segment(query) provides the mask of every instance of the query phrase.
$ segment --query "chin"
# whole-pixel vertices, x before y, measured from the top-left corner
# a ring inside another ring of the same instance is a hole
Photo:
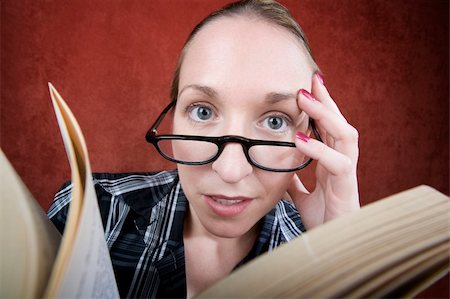
[[[256,223],[244,223],[237,221],[223,223],[223,221],[212,221],[203,225],[209,233],[217,237],[222,238],[238,238],[243,236],[247,234],[255,228],[256,228],[258,222]]]

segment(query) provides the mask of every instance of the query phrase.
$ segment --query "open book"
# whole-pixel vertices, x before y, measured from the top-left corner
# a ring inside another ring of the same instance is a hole
[[[63,237],[62,238],[32,197],[2,152],[0,157],[1,175],[1,190],[4,214],[1,219],[2,262],[6,265],[1,267],[1,298],[119,298],[119,295],[107,246],[104,237],[104,233],[93,183],[86,145],[78,123],[67,105],[53,86],[49,83],[50,94],[70,165],[72,185],[70,208]]]
[[[309,231],[302,236],[278,248],[274,254],[267,254],[253,261],[204,292],[200,297],[205,298],[328,298],[344,297],[349,298],[405,298],[412,297],[430,285],[449,271],[450,246],[450,203],[448,197],[427,186],[420,186],[384,199],[364,207],[359,211],[339,218]]]
[[[450,202],[448,197],[427,186],[420,186],[365,206],[359,211],[338,218],[308,232],[295,240],[259,257],[240,268],[202,293],[201,298],[226,298],[335,297],[384,297],[413,296],[449,272],[450,242]],[[1,243],[1,273],[0,298],[14,297],[27,298],[43,297],[50,298],[119,298],[112,266],[105,240],[86,147],[82,133],[71,111],[53,86],[49,83],[50,93],[71,168],[72,184],[71,202],[64,235],[60,236],[36,202],[2,152],[0,151],[2,214],[0,219]]]

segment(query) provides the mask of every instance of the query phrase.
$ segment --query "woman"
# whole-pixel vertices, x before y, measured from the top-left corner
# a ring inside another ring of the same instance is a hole
[[[182,51],[172,85],[172,101],[148,131],[147,140],[155,145],[164,157],[178,163],[177,171],[137,174],[96,174],[96,186],[108,244],[121,297],[192,297],[245,262],[298,236],[304,231],[341,215],[359,208],[356,172],[358,151],[356,130],[348,124],[329,95],[301,30],[283,6],[271,1],[240,1],[211,14],[193,30]],[[48,214],[59,229],[63,230],[70,188],[69,184],[58,193]],[[309,194],[295,172],[309,164],[309,157],[318,161],[316,173],[316,189]],[[173,110],[173,135],[159,135],[157,129],[169,110]],[[287,190],[292,202],[282,199]]]

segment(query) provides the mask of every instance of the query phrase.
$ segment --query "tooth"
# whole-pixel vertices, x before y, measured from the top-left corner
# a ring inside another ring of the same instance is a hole
[[[242,202],[242,200],[226,200],[215,198],[214,199],[215,201],[223,205],[231,205],[236,204]]]

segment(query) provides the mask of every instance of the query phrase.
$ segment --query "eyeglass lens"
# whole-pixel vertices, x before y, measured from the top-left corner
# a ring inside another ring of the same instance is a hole
[[[263,167],[282,170],[296,168],[306,163],[309,158],[299,151],[296,147],[265,145],[255,145],[250,148],[248,154],[253,162]],[[218,154],[219,149],[217,145],[211,142],[194,140],[183,140],[163,139],[158,142],[158,145],[161,151],[168,157],[175,160],[190,163],[200,163],[209,160]]]

